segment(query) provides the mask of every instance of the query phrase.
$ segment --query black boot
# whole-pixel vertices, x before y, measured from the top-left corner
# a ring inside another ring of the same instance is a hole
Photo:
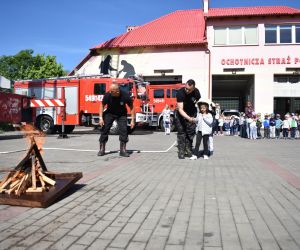
[[[185,156],[183,152],[181,153],[182,152],[178,152],[178,159],[185,159]]]
[[[129,157],[129,155],[126,151],[126,143],[122,142],[120,142],[120,151],[119,155],[123,157]]]
[[[192,157],[193,154],[191,149],[188,147],[186,147],[185,150],[185,156],[190,157]]]
[[[185,156],[189,157],[193,157],[191,156],[193,155],[192,148],[189,141],[187,139],[185,142]]]
[[[97,155],[100,156],[104,156],[105,154],[105,143],[100,143],[100,147],[99,151]]]

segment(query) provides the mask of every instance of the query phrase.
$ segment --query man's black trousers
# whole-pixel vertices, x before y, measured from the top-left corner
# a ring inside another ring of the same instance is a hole
[[[177,130],[177,137],[178,151],[179,155],[183,156],[187,150],[189,153],[189,155],[192,151],[192,146],[194,137],[196,133],[196,124],[194,123],[189,122],[185,119],[179,115],[177,113],[177,116],[175,120],[175,122]]]
[[[116,120],[118,125],[119,134],[119,138],[120,142],[128,143],[127,121],[127,116],[122,116],[114,115],[109,113],[105,113],[103,118],[104,120],[104,125],[101,129],[101,133],[100,140],[99,138],[100,143],[105,143],[108,141],[108,137],[110,129],[114,121]]]

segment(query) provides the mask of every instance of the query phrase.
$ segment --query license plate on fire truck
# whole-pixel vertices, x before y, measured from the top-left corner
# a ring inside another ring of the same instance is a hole
[[[140,113],[137,113],[136,116],[136,122],[143,122],[145,119],[145,115]]]

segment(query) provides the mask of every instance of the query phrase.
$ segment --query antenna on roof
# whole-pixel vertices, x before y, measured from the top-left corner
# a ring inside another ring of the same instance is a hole
[[[126,26],[126,31],[129,32],[139,27],[140,26]]]

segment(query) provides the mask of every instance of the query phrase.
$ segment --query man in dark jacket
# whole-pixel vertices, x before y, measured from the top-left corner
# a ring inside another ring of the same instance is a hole
[[[201,97],[199,90],[195,86],[195,81],[191,79],[187,81],[186,86],[178,90],[176,97],[177,101],[177,109],[175,122],[177,129],[178,159],[185,159],[185,153],[188,157],[192,157],[192,146],[194,135],[195,137],[196,129],[195,118],[197,114],[197,109],[195,105]]]
[[[100,145],[100,149],[97,156],[103,156],[105,153],[105,146],[108,140],[108,136],[110,129],[112,125],[115,120],[117,121],[119,131],[120,149],[120,156],[129,157],[129,155],[126,151],[126,143],[128,142],[127,121],[127,112],[126,105],[130,108],[131,118],[131,122],[130,126],[132,130],[135,125],[135,114],[131,97],[130,98],[129,94],[121,90],[120,89],[118,84],[112,84],[110,87],[110,91],[104,95],[102,102],[100,103],[99,116],[99,124],[101,128]],[[106,109],[104,112],[102,111],[106,105]]]

